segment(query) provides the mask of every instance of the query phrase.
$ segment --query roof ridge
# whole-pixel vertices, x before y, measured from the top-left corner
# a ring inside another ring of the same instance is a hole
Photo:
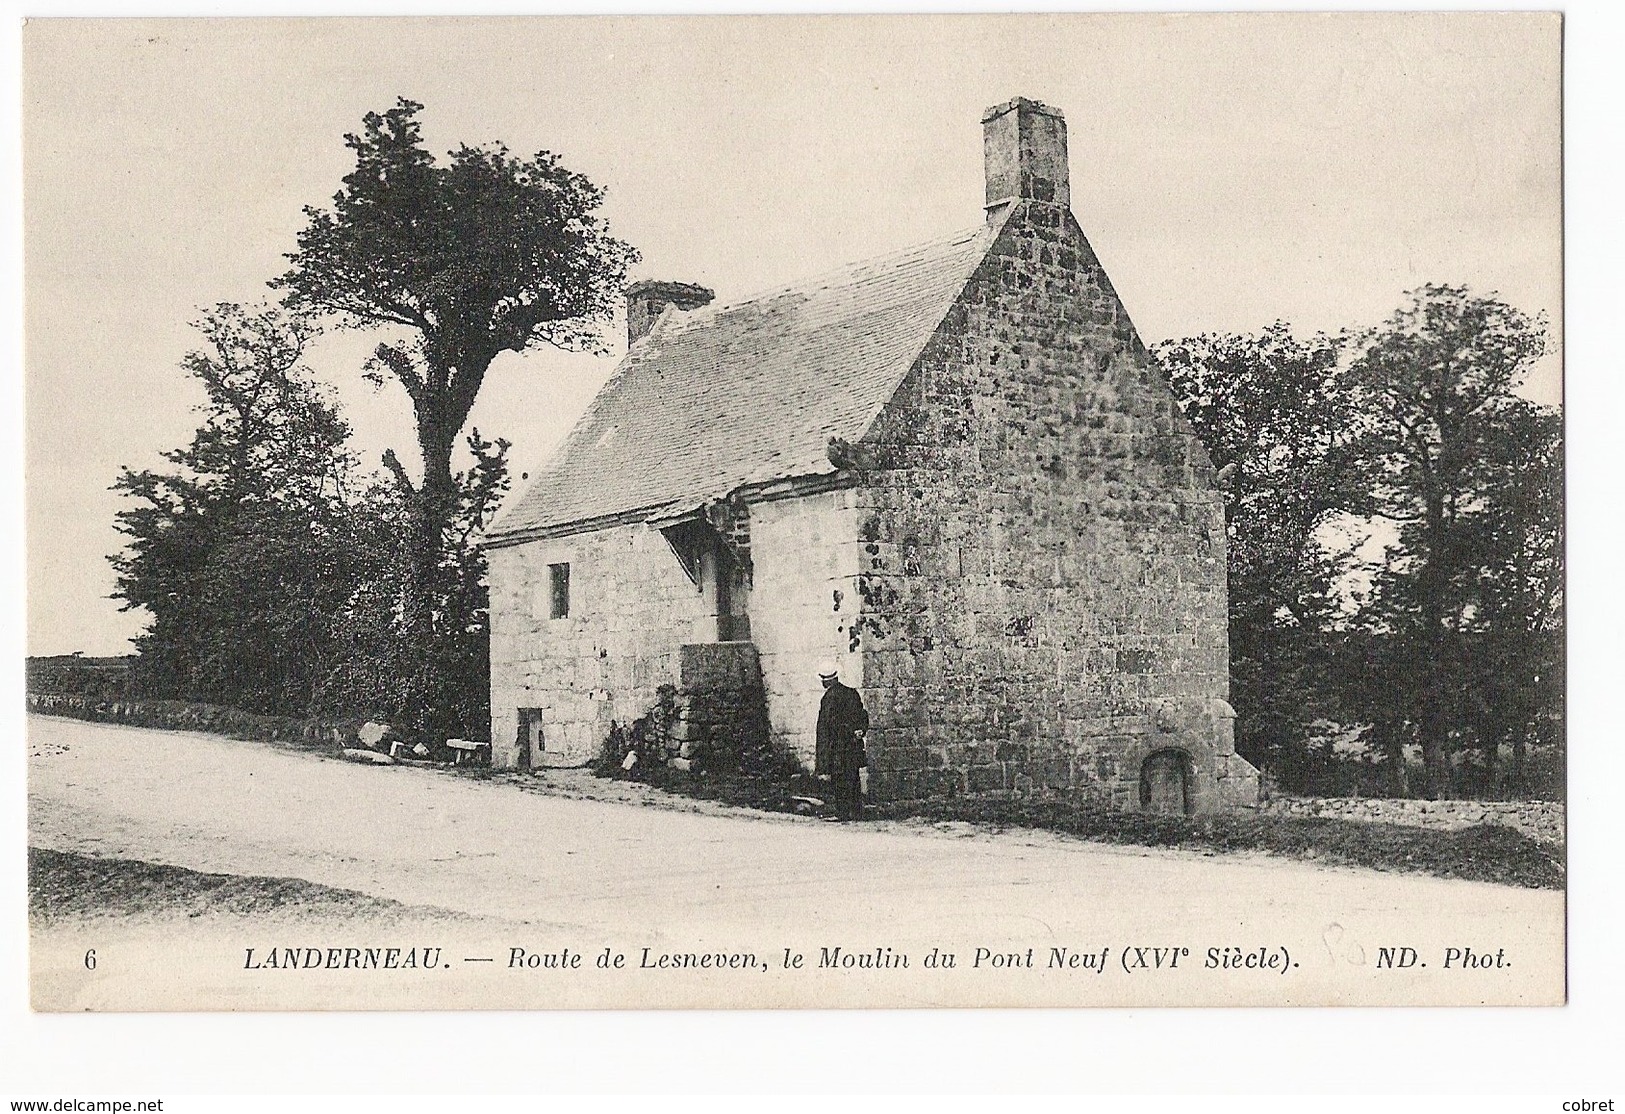
[[[839,278],[854,281],[862,277],[859,272],[936,248],[964,244],[978,237],[990,235],[994,228],[984,221],[975,226],[963,228],[900,248],[855,260],[726,302],[714,302],[694,310],[672,314],[667,328],[685,330],[692,325],[701,324],[725,312],[746,307],[755,303],[811,289],[823,289],[836,284],[832,280]]]

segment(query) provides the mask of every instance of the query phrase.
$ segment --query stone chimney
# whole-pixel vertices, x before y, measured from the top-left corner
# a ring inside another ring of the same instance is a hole
[[[651,280],[642,280],[630,285],[625,291],[629,345],[634,344],[651,330],[655,321],[669,304],[684,312],[708,305],[714,298],[714,291],[696,284]]]
[[[1062,111],[1019,96],[1003,104],[989,108],[983,113],[986,205],[990,212],[1000,205],[1019,198],[1070,206],[1066,126]]]

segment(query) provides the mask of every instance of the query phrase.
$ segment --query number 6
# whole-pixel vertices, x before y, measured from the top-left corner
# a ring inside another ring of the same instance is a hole
[[[84,965],[87,970],[95,970],[97,965],[95,948],[91,948],[85,953],[84,960]]]

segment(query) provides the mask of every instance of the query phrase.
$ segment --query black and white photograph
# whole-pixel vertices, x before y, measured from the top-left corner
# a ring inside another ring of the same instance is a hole
[[[35,1011],[926,1009],[941,1007],[1562,1006],[1568,999],[1562,16],[1556,12],[1452,13],[33,19],[22,29],[28,990]]]

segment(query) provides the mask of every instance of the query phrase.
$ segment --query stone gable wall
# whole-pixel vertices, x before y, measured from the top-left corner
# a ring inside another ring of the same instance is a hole
[[[897,797],[1049,787],[1082,789],[1120,806],[1138,806],[1140,762],[1158,749],[1180,748],[1193,758],[1197,811],[1256,798],[1256,776],[1230,746],[1223,511],[1205,452],[1189,431],[1081,231],[1063,206],[1023,202],[865,441],[877,462],[860,491],[863,690],[876,725],[870,736],[872,784],[880,795]]]

